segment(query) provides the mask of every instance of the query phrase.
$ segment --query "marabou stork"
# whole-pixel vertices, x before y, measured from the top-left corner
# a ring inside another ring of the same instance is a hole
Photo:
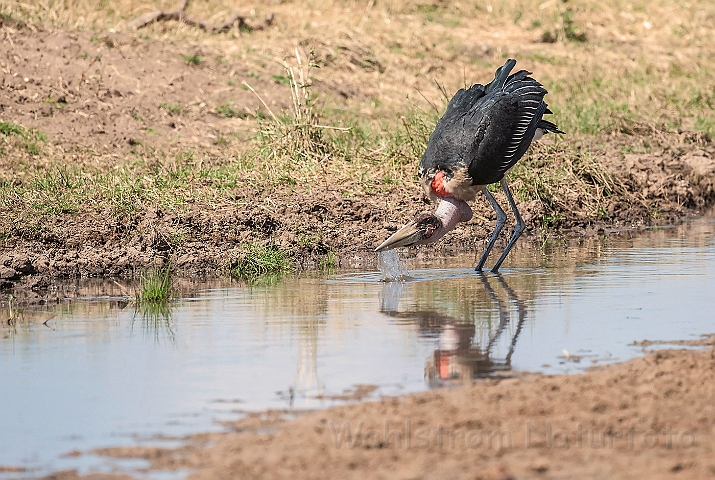
[[[555,124],[543,119],[543,115],[552,113],[543,99],[547,92],[540,83],[528,76],[532,73],[522,70],[510,75],[517,61],[510,59],[496,71],[494,80],[487,85],[476,84],[467,89],[460,89],[450,101],[444,114],[437,124],[420,162],[418,174],[428,196],[439,204],[433,214],[423,213],[396,232],[376,248],[377,252],[399,247],[432,243],[456,227],[457,223],[470,221],[473,213],[467,202],[473,200],[481,190],[497,214],[496,227],[475,270],[481,270],[506,220],[506,214],[485,186],[500,182],[516,220],[515,229],[501,256],[491,270],[496,273],[526,226],[520,214],[504,177],[506,172],[522,157],[533,140],[538,139],[548,132],[562,133]]]

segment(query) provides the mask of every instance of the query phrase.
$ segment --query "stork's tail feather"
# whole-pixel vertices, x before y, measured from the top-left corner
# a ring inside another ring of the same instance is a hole
[[[493,81],[488,84],[485,89],[486,93],[499,89],[503,89],[506,82],[512,70],[516,64],[516,60],[512,59],[508,59],[503,66],[497,69],[495,73],[495,77]]]
[[[541,129],[545,132],[543,133],[550,132],[551,132],[559,134],[564,134],[566,133],[562,131],[553,123],[543,119],[540,119],[537,125],[537,128]]]
[[[513,84],[517,82],[526,81],[531,82],[541,87],[541,84],[528,76],[533,73],[525,70],[521,70],[509,76],[505,84],[505,87]]]

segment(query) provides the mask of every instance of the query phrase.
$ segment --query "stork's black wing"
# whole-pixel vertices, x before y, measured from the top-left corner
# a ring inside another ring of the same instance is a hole
[[[469,165],[464,163],[464,143],[467,137],[460,119],[465,118],[476,103],[485,96],[485,87],[480,84],[476,84],[467,89],[459,89],[450,101],[444,114],[437,123],[431,136],[426,150],[420,162],[418,175],[422,176],[427,170],[442,170],[450,173],[456,166],[455,160],[465,168]]]
[[[469,171],[473,184],[483,185],[498,182],[504,175],[523,155],[533,139],[539,123],[546,110],[547,106],[543,99],[547,92],[539,83],[527,76],[531,73],[522,70],[510,76],[502,86],[497,84],[481,105],[475,105],[467,122],[476,127],[476,134],[469,153],[470,160]]]
[[[550,113],[543,99],[547,92],[540,83],[529,77],[530,73],[523,70],[509,76],[517,61],[510,59],[496,71],[494,80],[485,87],[477,84],[466,90],[459,90],[451,101],[443,117],[439,120],[420,163],[420,174],[433,169],[448,172],[467,167],[473,185],[484,185],[498,182],[504,175],[523,155],[534,137],[537,128],[561,133],[555,125],[542,119],[544,113]]]

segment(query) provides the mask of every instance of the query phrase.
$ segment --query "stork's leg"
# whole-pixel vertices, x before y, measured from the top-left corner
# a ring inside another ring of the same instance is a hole
[[[482,271],[483,266],[494,244],[506,221],[506,215],[505,213],[496,200],[487,189],[485,186],[482,191],[495,211],[497,215],[496,227],[480,260],[474,271]]]
[[[515,216],[516,224],[514,231],[506,246],[504,251],[499,259],[493,267],[491,271],[496,273],[511,249],[525,228],[525,224],[518,210],[515,202],[509,189],[505,179],[503,178],[500,182]]]

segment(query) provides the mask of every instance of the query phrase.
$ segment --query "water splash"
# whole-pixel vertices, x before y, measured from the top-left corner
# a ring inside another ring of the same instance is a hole
[[[395,249],[390,249],[392,250],[383,251],[378,254],[378,268],[381,273],[381,280],[387,282],[404,280],[409,278],[408,262],[407,258],[400,255]]]

